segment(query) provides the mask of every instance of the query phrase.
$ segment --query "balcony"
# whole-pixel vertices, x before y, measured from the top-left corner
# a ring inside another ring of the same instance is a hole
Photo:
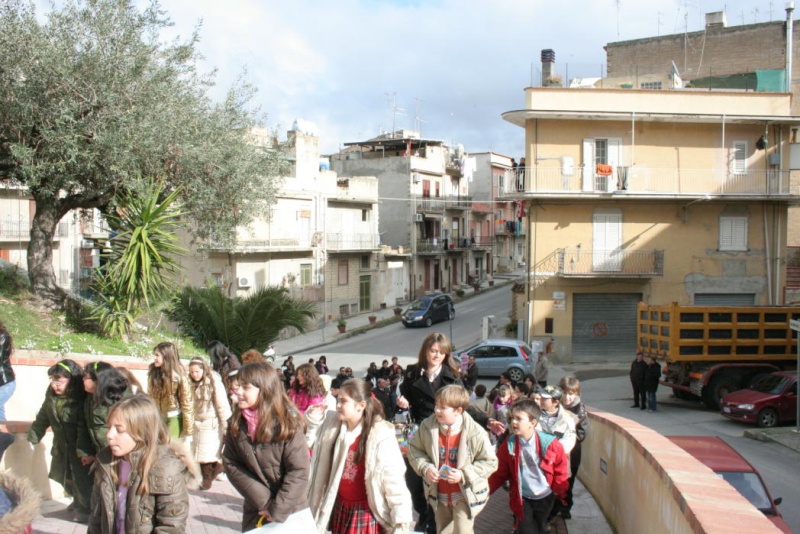
[[[470,242],[471,248],[487,249],[492,248],[494,239],[492,236],[482,236],[475,236],[471,238]]]
[[[339,233],[326,233],[326,247],[329,252],[359,251],[376,250],[379,248],[379,236],[376,234],[351,234],[347,235]]]
[[[230,247],[226,247],[219,243],[212,242],[207,245],[208,251],[221,252],[266,252],[285,251],[289,252],[296,251],[310,251],[312,247],[311,239],[309,237],[301,238],[284,237],[258,240],[248,239],[238,240],[234,246]]]
[[[506,221],[499,224],[495,224],[495,236],[522,236],[525,234],[524,229],[524,225],[518,221]]]
[[[706,195],[756,198],[790,196],[790,172],[775,170],[751,170],[735,173],[727,169],[697,169],[651,168],[641,164],[631,167],[614,167],[610,176],[599,175],[593,170],[584,185],[584,172],[578,165],[570,175],[564,175],[560,168],[552,167],[523,168],[515,174],[511,171],[507,172],[505,195],[534,194],[565,195],[594,195],[607,193],[652,196],[699,196]]]
[[[443,198],[434,198],[425,197],[417,199],[417,211],[439,213],[443,213],[445,209],[445,202]]]
[[[444,240],[436,238],[419,240],[418,240],[416,244],[416,254],[438,254],[444,252]]]
[[[660,249],[612,250],[589,250],[578,247],[569,247],[556,250],[555,258],[557,262],[555,275],[565,277],[642,278],[663,276],[664,260],[664,251]]]
[[[445,197],[445,208],[448,210],[467,210],[471,209],[472,205],[472,197],[463,195],[455,196],[457,195],[449,195]]]
[[[30,225],[29,221],[0,221],[0,241],[28,241],[30,237]]]

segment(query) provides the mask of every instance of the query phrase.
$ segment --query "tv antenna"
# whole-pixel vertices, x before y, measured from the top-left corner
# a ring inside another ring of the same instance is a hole
[[[405,115],[405,109],[398,107],[396,103],[396,92],[390,92],[392,93],[386,92],[384,96],[389,106],[389,110],[392,114],[392,124],[391,137],[394,138],[396,130],[396,119],[398,114]]]
[[[415,130],[421,138],[421,123],[426,123],[426,121],[420,117],[419,113],[420,103],[424,101],[417,97],[414,98],[415,104],[415,113],[414,126]]]

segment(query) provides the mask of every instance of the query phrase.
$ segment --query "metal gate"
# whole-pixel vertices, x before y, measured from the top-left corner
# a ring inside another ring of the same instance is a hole
[[[694,305],[703,306],[755,306],[755,294],[749,293],[738,294],[730,293],[722,293],[718,294],[708,293],[694,293]]]
[[[573,320],[572,347],[573,361],[628,361],[633,359],[637,347],[636,324],[638,302],[642,300],[642,295],[638,293],[612,294],[585,294],[575,293],[573,297]]]

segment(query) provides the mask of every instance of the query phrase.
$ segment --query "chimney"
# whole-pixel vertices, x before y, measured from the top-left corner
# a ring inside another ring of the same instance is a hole
[[[543,49],[541,52],[542,74],[542,85],[545,86],[550,85],[549,81],[554,74],[555,76],[555,52],[551,49]]]

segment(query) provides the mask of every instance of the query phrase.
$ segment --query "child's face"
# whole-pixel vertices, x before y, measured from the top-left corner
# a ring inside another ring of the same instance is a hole
[[[163,356],[160,352],[156,351],[155,353],[154,351],[154,360],[153,362],[155,367],[159,368],[163,366],[164,362]]]
[[[200,381],[203,375],[203,371],[201,367],[197,365],[191,365],[189,369],[189,374],[192,380],[196,381],[194,382]]]
[[[445,425],[451,425],[455,423],[463,410],[462,408],[454,408],[449,406],[445,406],[439,403],[436,403],[435,408],[435,413],[438,423]]]
[[[50,376],[50,386],[55,394],[58,396],[61,396],[65,394],[69,385],[70,378]]]
[[[530,399],[534,401],[535,403],[541,407],[541,395],[537,393],[534,393],[530,395]]]
[[[108,425],[109,429],[107,434],[107,438],[111,452],[116,457],[125,457],[136,449],[137,443],[129,433],[119,411],[116,411],[108,421]]]
[[[577,392],[565,392],[563,397],[563,401],[565,405],[570,406],[577,400],[578,396],[579,396]]]
[[[532,436],[536,426],[537,421],[530,418],[528,414],[520,410],[515,410],[511,412],[508,420],[510,431],[515,435],[520,436],[528,440]]]
[[[250,384],[238,382],[236,392],[238,400],[238,405],[240,409],[256,409],[260,388]]]
[[[85,392],[89,394],[94,394],[96,390],[97,384],[95,380],[93,380],[89,374],[85,374],[83,378],[83,384]]]
[[[541,397],[539,403],[543,411],[548,412],[554,412],[558,407],[558,402],[553,399],[549,397]]]
[[[337,411],[339,419],[351,428],[358,424],[362,419],[364,410],[366,405],[365,401],[357,402],[353,399],[343,392],[339,392],[337,399]]]

